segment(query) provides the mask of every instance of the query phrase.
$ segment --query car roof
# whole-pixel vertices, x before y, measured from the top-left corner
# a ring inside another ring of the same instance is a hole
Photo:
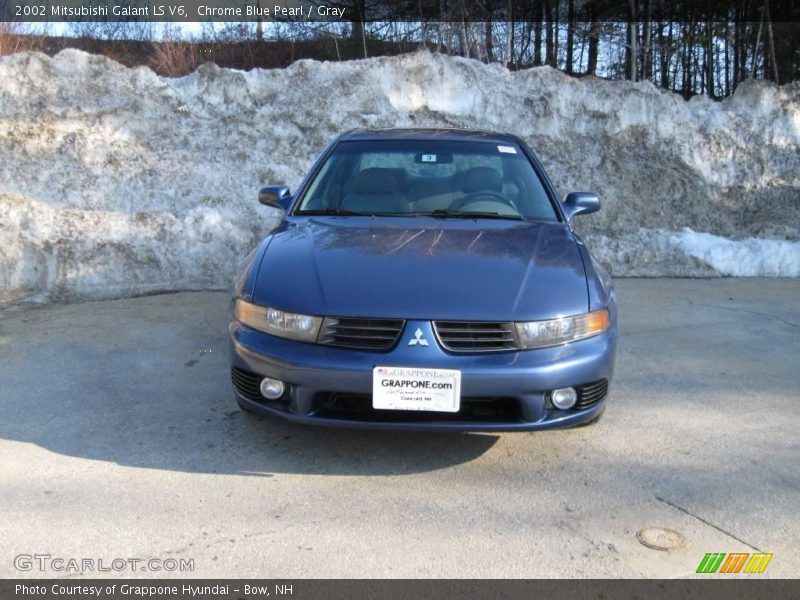
[[[481,141],[495,143],[516,143],[520,142],[514,135],[480,130],[459,129],[451,128],[388,128],[386,129],[370,129],[352,130],[340,136],[340,141],[368,141],[391,140],[422,140],[461,141]]]

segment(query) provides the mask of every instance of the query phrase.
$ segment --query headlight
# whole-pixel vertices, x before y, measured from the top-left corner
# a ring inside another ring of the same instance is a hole
[[[315,343],[323,318],[286,312],[253,304],[237,298],[234,307],[234,317],[242,324],[257,330],[279,337]]]
[[[610,324],[610,316],[607,309],[601,309],[586,314],[543,321],[520,322],[516,323],[517,333],[522,346],[526,348],[538,348],[557,345],[594,336],[607,330]]]

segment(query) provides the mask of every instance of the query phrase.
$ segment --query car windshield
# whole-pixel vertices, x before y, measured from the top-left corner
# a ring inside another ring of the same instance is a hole
[[[373,141],[345,141],[338,144],[315,175],[302,198],[295,214],[372,215],[427,215],[447,217],[498,218],[556,221],[557,215],[540,178],[530,161],[516,144],[479,141],[407,140],[377,140]]]

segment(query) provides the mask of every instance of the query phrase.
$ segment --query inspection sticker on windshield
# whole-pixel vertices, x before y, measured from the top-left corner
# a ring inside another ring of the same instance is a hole
[[[503,153],[512,154],[517,154],[517,153],[516,149],[512,146],[498,145],[497,147],[499,152]]]
[[[420,161],[424,163],[435,163],[437,162],[437,158],[436,154],[422,154],[420,158]]]
[[[373,370],[373,408],[387,410],[433,411],[454,413],[460,410],[460,392],[461,374],[459,370],[438,369],[414,367],[394,367],[376,366]]]

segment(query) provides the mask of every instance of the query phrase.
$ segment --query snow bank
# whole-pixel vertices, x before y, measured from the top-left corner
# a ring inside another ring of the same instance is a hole
[[[615,272],[628,276],[652,277],[663,276],[702,277],[728,276],[741,277],[800,277],[800,242],[796,241],[751,238],[736,240],[684,228],[681,232],[645,229],[612,237],[601,235],[588,235],[586,240],[596,258]]]
[[[597,190],[605,204],[601,214],[578,218],[579,227],[599,259],[616,275],[755,275],[797,276],[797,244],[800,234],[800,85],[742,84],[733,97],[719,104],[700,97],[689,102],[646,83],[609,82],[592,78],[574,79],[546,67],[512,73],[499,66],[426,53],[342,63],[299,62],[286,69],[248,72],[225,70],[209,64],[181,80],[161,78],[145,68],[129,69],[102,57],[67,49],[52,59],[40,54],[21,54],[0,58],[0,302],[105,298],[168,290],[227,287],[238,262],[276,222],[272,211],[256,203],[256,190],[265,183],[297,183],[317,152],[337,133],[357,127],[464,126],[516,132],[536,149],[562,193],[577,189]]]
[[[750,238],[740,241],[733,241],[706,233],[697,233],[687,228],[681,233],[670,236],[670,242],[691,256],[701,260],[723,275],[738,276],[755,276],[800,277],[800,242],[793,242]]]

